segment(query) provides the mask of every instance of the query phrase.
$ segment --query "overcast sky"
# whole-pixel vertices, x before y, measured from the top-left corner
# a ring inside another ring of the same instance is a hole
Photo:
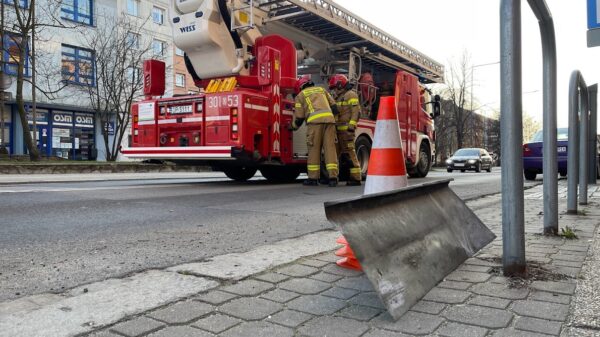
[[[447,66],[460,58],[465,49],[470,53],[473,65],[499,62],[499,0],[421,0],[417,1],[397,0],[336,0],[338,3],[406,43]],[[558,52],[558,126],[567,126],[568,117],[568,85],[571,72],[576,69],[581,70],[588,85],[600,82],[600,47],[586,48],[587,12],[585,0],[546,0],[554,19]],[[541,122],[542,118],[542,60],[539,28],[537,20],[530,9],[526,0],[522,0],[523,60],[523,110]],[[482,105],[491,106],[499,111],[500,91],[499,64],[477,67],[474,71],[474,93]]]

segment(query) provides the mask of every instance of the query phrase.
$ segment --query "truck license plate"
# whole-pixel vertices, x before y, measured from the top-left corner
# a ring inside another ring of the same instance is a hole
[[[181,105],[177,106],[173,106],[168,108],[169,113],[172,114],[181,114],[192,113],[193,107],[192,109],[192,105]]]
[[[559,146],[557,149],[558,152],[566,152],[567,150],[566,146]]]

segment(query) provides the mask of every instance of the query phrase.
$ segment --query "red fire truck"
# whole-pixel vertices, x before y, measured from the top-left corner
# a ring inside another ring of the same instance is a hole
[[[291,181],[306,170],[307,149],[304,128],[292,133],[287,128],[293,118],[293,89],[298,75],[309,74],[317,85],[326,85],[329,77],[336,73],[345,73],[358,91],[363,112],[356,133],[356,151],[365,175],[374,132],[379,96],[395,95],[398,114],[409,176],[425,177],[434,158],[434,136],[433,118],[439,111],[439,97],[431,98],[424,84],[443,82],[443,66],[416,50],[401,42],[335,3],[327,0],[175,0],[170,12],[175,45],[184,51],[186,66],[202,93],[193,95],[164,98],[165,64],[151,59],[144,64],[145,99],[132,106],[132,146],[121,151],[130,158],[157,159],[194,165],[208,165],[232,179],[243,181],[253,177],[258,170],[267,180],[276,182]]]

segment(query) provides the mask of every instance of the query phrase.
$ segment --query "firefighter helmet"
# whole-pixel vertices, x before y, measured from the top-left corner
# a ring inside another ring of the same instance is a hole
[[[333,89],[335,88],[339,89],[346,88],[346,87],[348,83],[348,79],[345,75],[341,74],[335,74],[330,78],[329,83],[329,89]]]
[[[311,77],[308,75],[302,75],[296,82],[295,89],[295,93],[298,94],[306,87],[309,86],[314,86],[314,83],[311,81]]]

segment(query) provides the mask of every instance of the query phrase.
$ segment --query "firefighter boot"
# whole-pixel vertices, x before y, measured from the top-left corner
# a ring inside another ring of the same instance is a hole
[[[308,179],[303,182],[304,187],[305,186],[318,186],[318,181],[315,179]]]
[[[346,186],[361,186],[361,181],[351,180],[349,180],[346,182]]]
[[[336,178],[333,178],[329,179],[329,181],[328,186],[331,187],[336,187],[338,184],[338,179]]]

